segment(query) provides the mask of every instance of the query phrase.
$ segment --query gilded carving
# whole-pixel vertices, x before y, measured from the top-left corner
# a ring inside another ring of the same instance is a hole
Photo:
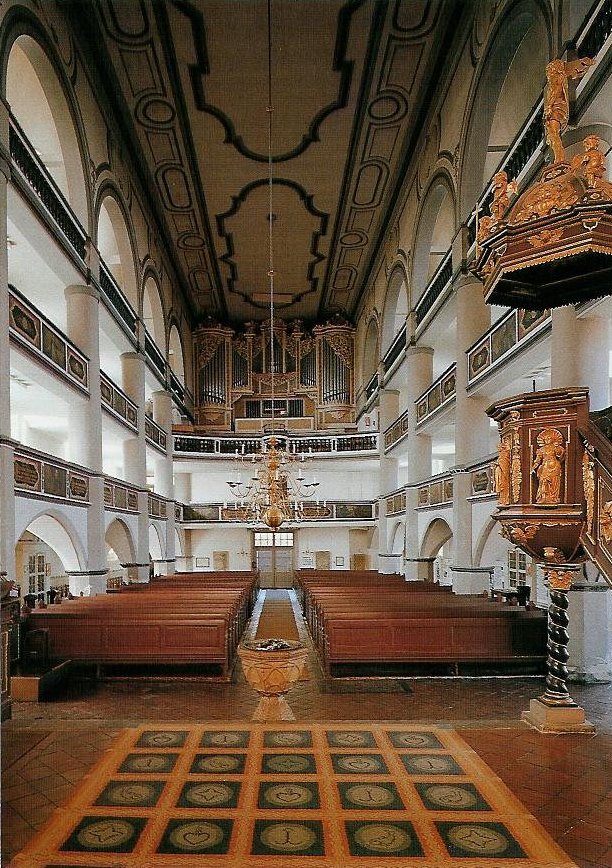
[[[501,535],[518,544],[526,544],[527,542],[535,537],[538,531],[538,525],[502,525]]]
[[[512,433],[511,470],[512,502],[517,503],[520,499],[522,479],[520,447],[520,436],[519,432],[516,428]]]
[[[493,200],[490,206],[490,212],[494,221],[498,223],[502,221],[505,213],[509,206],[511,199],[517,192],[517,186],[516,181],[508,181],[508,177],[506,171],[500,171],[494,175],[492,185]]]
[[[203,367],[212,358],[219,345],[224,339],[222,335],[209,333],[201,337],[198,341],[198,366]]]
[[[560,240],[563,234],[563,228],[558,228],[554,230],[544,229],[534,235],[528,237],[528,243],[535,248],[541,248],[545,246],[556,242]]]
[[[499,505],[506,505],[510,503],[511,458],[512,447],[509,436],[504,436],[498,444],[498,460],[495,465],[495,493],[498,495]]]
[[[541,504],[559,504],[561,497],[561,488],[562,468],[565,456],[564,438],[560,431],[554,428],[545,428],[538,435],[536,439],[537,447],[535,459],[532,465],[532,470],[538,478],[538,485],[535,502]]]
[[[347,368],[353,369],[353,338],[344,332],[326,333],[325,338],[327,342],[331,347],[335,354],[339,356]]]
[[[586,532],[591,535],[593,523],[594,507],[594,466],[588,451],[585,449],[582,460],[582,469],[583,485],[586,504]]]
[[[569,61],[556,59],[547,64],[546,69],[547,84],[544,94],[544,123],[546,140],[553,152],[554,163],[560,163],[564,161],[565,153],[561,137],[568,124],[569,118],[569,103],[568,80],[580,80],[594,63],[592,59],[585,57]]]
[[[572,573],[569,571],[549,569],[546,572],[550,588],[554,590],[569,591],[572,584]]]
[[[599,528],[600,536],[608,545],[612,540],[612,501],[607,501],[601,509],[599,519]]]
[[[544,557],[547,562],[555,564],[560,564],[564,562],[565,558],[563,552],[559,548],[552,546],[544,546],[543,549]]]

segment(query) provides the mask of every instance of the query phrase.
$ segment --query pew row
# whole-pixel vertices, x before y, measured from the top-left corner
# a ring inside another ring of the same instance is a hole
[[[112,594],[73,600],[32,612],[27,619],[27,629],[45,629],[48,633],[51,656],[104,667],[126,667],[126,673],[133,674],[134,666],[146,667],[147,672],[186,672],[219,680],[229,680],[237,646],[252,610],[257,575],[251,573],[232,582],[221,577],[218,583],[210,573],[204,583],[169,576],[151,585],[129,585]]]
[[[331,678],[351,675],[384,674],[400,675],[495,674],[502,672],[517,674],[543,673],[545,669],[547,628],[546,614],[538,610],[527,611],[475,596],[454,595],[452,590],[433,585],[424,590],[425,583],[406,583],[396,578],[353,576],[347,570],[342,577],[321,577],[313,570],[308,576],[296,575],[296,584],[303,594],[305,618],[325,675]]]

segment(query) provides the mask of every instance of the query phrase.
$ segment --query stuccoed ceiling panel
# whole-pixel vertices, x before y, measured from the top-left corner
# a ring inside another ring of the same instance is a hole
[[[350,319],[365,288],[387,226],[385,221],[398,195],[436,73],[452,29],[452,0],[272,0],[272,197],[276,312],[285,318],[320,319],[338,310]],[[269,242],[268,137],[268,45],[266,0],[107,0],[67,5],[76,30],[87,34],[81,45],[99,74],[139,157],[159,222],[195,315],[240,321],[263,319],[269,314],[268,246]]]

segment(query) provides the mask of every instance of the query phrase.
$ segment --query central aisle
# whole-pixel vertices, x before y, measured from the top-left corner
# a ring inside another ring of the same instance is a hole
[[[260,592],[265,598],[255,633],[257,639],[280,638],[297,641],[300,637],[288,589],[268,589]]]

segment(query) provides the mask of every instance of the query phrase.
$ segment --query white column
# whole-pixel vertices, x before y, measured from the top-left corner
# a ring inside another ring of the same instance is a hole
[[[467,392],[468,376],[466,351],[490,327],[490,311],[483,299],[482,284],[472,276],[461,276],[455,285],[456,309],[456,343],[455,464],[457,469],[486,456],[490,451],[490,423],[485,411],[490,402],[487,397],[470,397]],[[456,593],[477,593],[488,587],[488,572],[472,571],[472,505],[467,499],[471,494],[471,473],[458,471],[453,477],[453,541],[452,564],[453,588]]]
[[[575,385],[589,387],[589,407],[591,411],[606,409],[610,404],[610,369],[609,353],[612,348],[611,341],[611,316],[589,316],[589,317],[577,320],[577,330],[572,349],[576,356],[577,378]],[[608,310],[612,309],[612,302],[608,301]]]
[[[7,182],[10,177],[8,109],[5,103],[0,100],[0,575],[6,574],[9,579],[15,579],[15,543],[14,445],[11,436],[10,365],[9,324],[7,237]]]
[[[139,489],[138,498],[138,530],[136,542],[136,561],[128,567],[128,575],[131,580],[146,582],[149,577],[149,532],[148,493],[146,485],[146,450],[144,405],[145,407],[145,359],[143,353],[129,352],[121,354],[122,370],[122,388],[138,407],[138,434],[124,442],[124,466],[126,480]]]
[[[415,484],[431,476],[431,436],[416,432],[416,399],[431,385],[433,377],[433,349],[425,346],[409,346],[406,353],[405,364],[406,375],[408,424],[407,435],[403,445],[403,451],[408,455],[407,477],[408,487],[406,492],[407,496],[406,510],[405,575],[406,580],[420,580],[425,576],[430,577],[431,569],[427,562],[420,560],[416,506],[418,502],[418,492]]]
[[[608,682],[612,680],[612,591],[609,585],[603,581],[597,583],[575,582],[568,593],[569,605],[569,647],[568,671],[570,679],[592,682],[599,681]]]
[[[81,401],[72,408],[69,430],[70,460],[89,470],[89,504],[87,518],[87,570],[79,573],[69,573],[70,591],[77,596],[81,590],[89,594],[106,593],[107,565],[105,538],[104,483],[102,452],[102,415],[100,387],[99,310],[100,296],[95,287],[84,285],[70,285],[65,290],[67,309],[67,336],[88,356],[89,392],[89,401]],[[96,251],[91,246],[90,263],[96,268],[99,261]]]
[[[176,472],[174,479],[174,483],[175,497],[178,502],[189,505],[192,500],[192,477],[191,473],[181,472]]]
[[[175,524],[174,501],[173,468],[172,404],[172,393],[166,390],[154,392],[152,396],[153,402],[153,419],[166,433],[166,457],[156,460],[155,477],[155,483],[156,491],[170,500],[167,506],[167,518],[165,524],[165,556],[163,561],[156,565],[156,572],[163,574],[173,573],[175,569]]]
[[[551,389],[581,385],[577,382],[578,376],[576,349],[578,345],[577,335],[578,331],[576,313],[574,306],[570,305],[553,309],[551,319],[552,324],[551,343]]]
[[[386,514],[386,499],[384,495],[396,489],[398,484],[398,458],[385,455],[384,434],[380,434],[379,441],[379,479],[380,483],[379,514],[379,573],[395,573],[397,568],[397,558],[392,556],[389,550],[388,525]],[[379,393],[379,428],[382,432],[397,419],[399,414],[399,391],[382,388]]]

